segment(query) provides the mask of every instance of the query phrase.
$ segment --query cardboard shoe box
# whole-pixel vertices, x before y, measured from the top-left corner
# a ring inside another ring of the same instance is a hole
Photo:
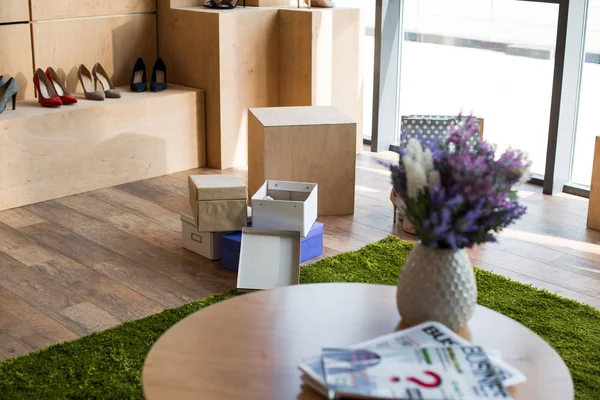
[[[193,217],[185,214],[181,214],[182,228],[182,243],[183,247],[195,253],[212,260],[217,260],[221,258],[221,239],[229,232],[201,232],[197,230]]]
[[[247,200],[248,194],[246,185],[237,176],[223,174],[221,175],[190,175],[188,179],[189,194],[192,213],[197,229],[202,232],[223,232],[238,231],[247,225]]]
[[[253,220],[253,228],[286,231],[298,231],[302,237],[306,237],[317,218],[318,204],[318,185],[314,183],[291,182],[283,181],[267,180],[252,198]]]

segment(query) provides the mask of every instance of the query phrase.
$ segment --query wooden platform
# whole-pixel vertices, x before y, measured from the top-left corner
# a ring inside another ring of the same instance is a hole
[[[246,171],[242,169],[219,171],[203,168],[121,185],[20,208],[0,212],[0,320],[2,324],[0,335],[0,359],[10,358],[56,343],[108,328],[124,321],[136,319],[235,287],[237,274],[221,269],[218,265],[181,248],[181,223],[178,213],[189,212],[187,180],[189,174],[232,173],[246,180]],[[588,200],[568,195],[544,196],[540,187],[526,186],[519,192],[529,211],[525,217],[501,235],[500,242],[469,251],[471,259],[476,266],[600,308],[600,232],[585,229]],[[318,218],[325,226],[323,257],[354,250],[392,234],[404,239],[414,239],[393,222],[392,206],[389,201],[389,173],[371,153],[363,153],[357,160],[356,211],[352,216]]]
[[[201,7],[170,9],[168,0],[159,0],[159,54],[169,67],[169,79],[176,83],[191,87],[206,89],[207,162],[210,167],[224,169],[247,164],[247,108],[252,107],[269,107],[278,105],[277,79],[278,23],[276,8],[239,7],[234,10],[214,10]]]
[[[205,165],[204,91],[171,85],[169,90],[157,93],[130,93],[127,88],[121,88],[122,98],[98,102],[86,100],[80,95],[78,104],[54,109],[40,107],[35,100],[18,101],[17,110],[6,110],[0,117],[0,210],[24,205],[197,167]]]
[[[363,95],[362,91],[360,9],[347,8],[297,8],[289,5],[278,7],[238,7],[234,10],[215,10],[204,8],[200,0],[158,0],[158,24],[159,54],[169,66],[170,79],[176,83],[191,87],[205,88],[207,95],[207,162],[210,167],[224,169],[247,164],[247,108],[288,106],[333,105],[357,122],[356,152],[360,152],[362,148]],[[284,0],[256,0],[253,4],[284,4]]]
[[[363,144],[363,91],[361,29],[361,10],[357,8],[347,8],[339,7],[331,8],[299,8],[280,9],[279,17],[279,106],[322,106],[333,105],[355,121],[357,125],[356,152],[361,153]]]

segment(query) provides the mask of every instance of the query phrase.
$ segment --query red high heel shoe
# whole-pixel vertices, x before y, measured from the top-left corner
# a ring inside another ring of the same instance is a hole
[[[52,67],[48,67],[45,72],[46,77],[47,76],[59,97],[63,105],[67,105],[74,104],[79,101],[69,93],[64,85],[61,83],[58,75]]]
[[[37,90],[38,94],[38,102],[44,107],[57,107],[62,105],[62,102],[59,96],[54,87],[48,78],[41,69],[38,68],[33,78],[34,85]]]

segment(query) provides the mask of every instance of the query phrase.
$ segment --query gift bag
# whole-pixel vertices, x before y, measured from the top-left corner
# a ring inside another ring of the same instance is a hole
[[[400,139],[399,148],[405,148],[410,138],[422,138],[427,142],[434,142],[446,140],[450,127],[458,123],[458,116],[433,115],[410,115],[401,117],[401,130],[402,134]],[[483,118],[476,118],[475,124],[479,126],[480,132],[479,137],[474,137],[473,140],[478,140],[482,136],[483,122]],[[462,120],[466,120],[465,116]]]

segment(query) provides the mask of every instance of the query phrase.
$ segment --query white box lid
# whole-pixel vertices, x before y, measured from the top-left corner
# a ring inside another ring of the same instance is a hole
[[[239,263],[237,289],[267,290],[277,287],[299,284],[300,262],[300,233],[296,232],[243,228]]]
[[[188,179],[188,185],[191,193],[196,193],[195,200],[201,201],[218,200],[226,200],[243,199],[248,198],[247,187],[241,179],[234,175],[222,174],[216,174],[212,175],[190,175]]]

